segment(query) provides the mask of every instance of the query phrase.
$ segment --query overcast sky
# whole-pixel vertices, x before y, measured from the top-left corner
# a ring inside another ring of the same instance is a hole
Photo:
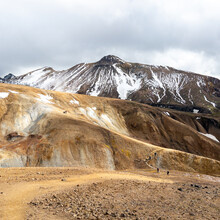
[[[105,55],[114,54],[127,61],[159,65],[168,65],[176,68],[213,76],[220,78],[220,1],[216,0],[0,0],[0,77],[10,72],[16,75],[25,73],[34,69],[45,66],[50,66],[57,70],[67,69],[78,63],[85,62],[93,62],[98,60]]]

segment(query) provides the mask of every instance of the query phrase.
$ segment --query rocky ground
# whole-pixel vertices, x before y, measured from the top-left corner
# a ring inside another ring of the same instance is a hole
[[[59,215],[68,219],[145,219],[219,219],[220,215],[220,187],[207,184],[200,185],[191,183],[178,183],[172,184],[164,183],[146,182],[131,180],[110,180],[99,183],[94,183],[90,185],[78,185],[70,190],[55,194],[47,195],[42,198],[33,200],[30,204],[36,214],[38,209],[48,210],[54,215]],[[33,214],[30,214],[29,216],[30,220]]]
[[[94,169],[70,168],[9,168],[7,169],[0,169],[0,219],[26,219],[31,220],[42,219],[46,220],[51,219],[158,219],[220,219],[220,178],[199,174],[171,171],[169,176],[164,169],[158,173],[154,170],[107,171]]]

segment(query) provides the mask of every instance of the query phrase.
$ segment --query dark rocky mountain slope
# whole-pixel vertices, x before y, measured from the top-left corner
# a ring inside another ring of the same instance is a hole
[[[57,71],[49,67],[42,68],[20,76],[3,78],[2,82],[16,84],[21,84],[45,89],[75,93],[106,97],[117,98],[135,101],[156,106],[165,107],[191,112],[210,113],[214,113],[218,114],[220,111],[220,80],[215,78],[175,69],[171,67],[163,66],[156,66],[126,62],[115,56],[109,55],[104,57],[100,61],[93,63],[81,63],[67,70]]]

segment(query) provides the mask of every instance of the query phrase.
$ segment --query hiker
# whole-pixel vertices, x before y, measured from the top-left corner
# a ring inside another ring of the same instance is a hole
[[[157,168],[157,173],[159,173],[159,168]]]
[[[169,175],[169,171],[167,171],[167,175]]]
[[[155,158],[157,155],[156,151],[154,154]]]

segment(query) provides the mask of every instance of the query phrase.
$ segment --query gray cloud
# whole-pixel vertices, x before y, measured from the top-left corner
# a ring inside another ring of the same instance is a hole
[[[63,69],[68,68],[80,62],[93,62],[108,54],[114,54],[128,61],[139,62],[160,65],[166,65],[182,69],[210,75],[220,78],[220,65],[218,61],[220,57],[220,15],[218,11],[220,2],[216,0],[136,0],[122,0],[118,1],[114,0],[49,0],[45,1],[41,0],[9,0],[0,2],[0,58],[1,62],[0,69],[0,76],[10,72],[16,74],[20,74],[38,67],[45,66],[51,66],[57,69]]]

